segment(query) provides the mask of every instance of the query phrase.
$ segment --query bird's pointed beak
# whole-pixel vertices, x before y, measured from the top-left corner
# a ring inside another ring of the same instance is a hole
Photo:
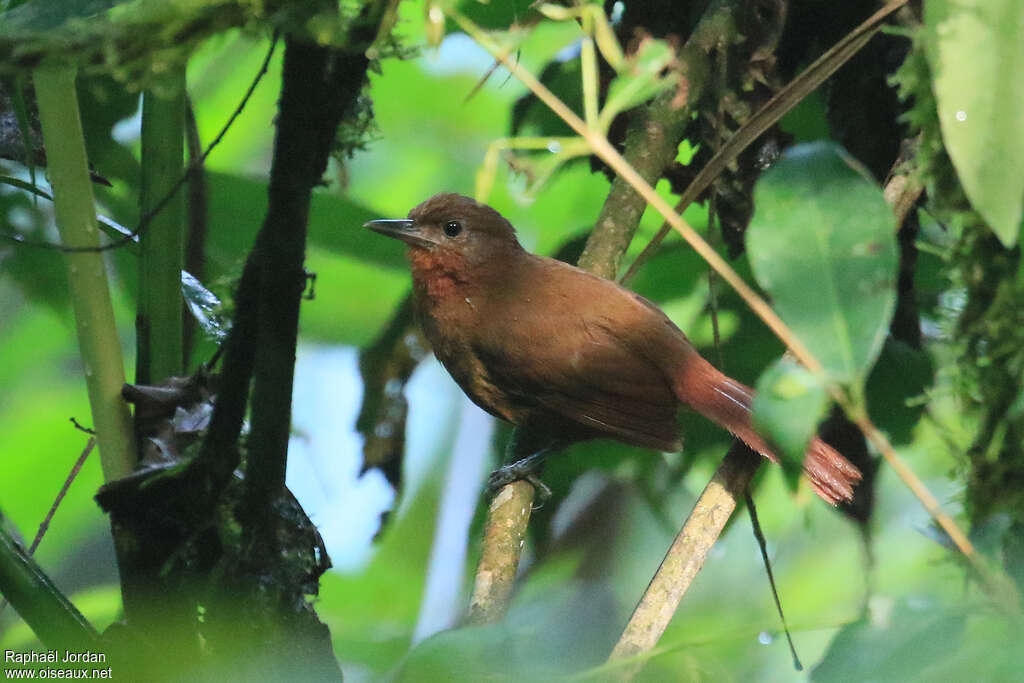
[[[407,219],[377,219],[365,223],[364,227],[384,235],[398,239],[415,246],[428,247],[435,245],[432,241],[423,236],[413,220]]]

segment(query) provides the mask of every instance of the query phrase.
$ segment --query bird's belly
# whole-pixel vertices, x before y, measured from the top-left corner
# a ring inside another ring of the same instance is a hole
[[[474,319],[477,312],[470,298],[454,300],[458,297],[434,297],[420,290],[417,297],[424,334],[432,345],[435,356],[467,396],[477,405],[489,413],[514,424],[520,424],[525,417],[526,409],[519,405],[493,382],[487,367],[479,358],[466,337],[466,331],[474,329],[479,323]]]
[[[435,355],[459,386],[474,403],[491,414],[514,424],[520,424],[526,413],[525,407],[517,404],[508,394],[500,389],[491,379],[486,367],[469,348],[459,348],[449,344],[442,343],[435,346]]]

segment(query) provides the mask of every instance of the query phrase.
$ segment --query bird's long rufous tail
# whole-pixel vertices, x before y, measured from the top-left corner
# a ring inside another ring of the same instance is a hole
[[[780,460],[764,439],[753,429],[751,407],[754,394],[753,390],[721,373],[696,352],[691,352],[687,357],[675,379],[674,391],[681,401],[726,429],[753,449],[774,462]],[[853,499],[853,488],[861,479],[861,472],[833,448],[816,436],[807,447],[803,467],[815,492],[823,499],[833,505]]]

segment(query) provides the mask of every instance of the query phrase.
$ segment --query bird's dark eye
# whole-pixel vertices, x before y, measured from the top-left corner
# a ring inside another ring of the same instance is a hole
[[[444,233],[449,237],[455,237],[461,233],[462,229],[461,224],[457,221],[450,221],[445,224],[444,229]]]

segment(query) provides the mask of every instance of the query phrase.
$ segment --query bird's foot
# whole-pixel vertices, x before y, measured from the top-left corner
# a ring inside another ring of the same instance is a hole
[[[541,508],[552,495],[551,489],[540,480],[531,463],[526,463],[519,461],[501,467],[491,473],[487,482],[488,492],[495,493],[507,484],[522,480],[532,484],[536,491],[537,501],[533,509]]]

